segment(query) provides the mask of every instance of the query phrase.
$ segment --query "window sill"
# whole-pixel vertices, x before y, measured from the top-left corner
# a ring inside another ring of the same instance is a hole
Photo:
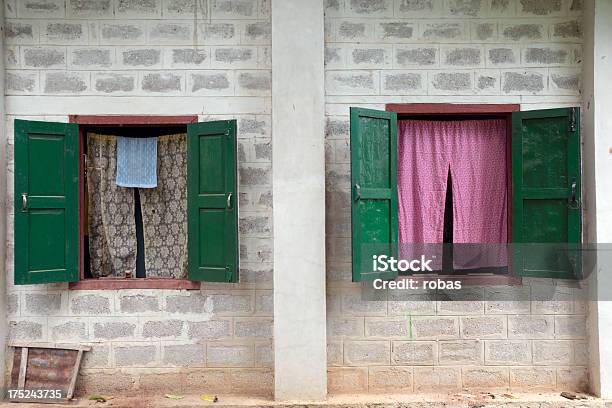
[[[144,279],[105,278],[103,279],[86,279],[76,282],[71,282],[68,289],[75,290],[108,290],[131,289],[164,289],[187,290],[199,290],[201,285],[200,282],[195,282],[183,279],[156,279],[152,278]]]

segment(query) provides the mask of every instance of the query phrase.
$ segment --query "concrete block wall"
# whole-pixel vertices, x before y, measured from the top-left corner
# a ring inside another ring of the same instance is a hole
[[[92,343],[93,351],[86,356],[79,381],[79,392],[126,392],[136,389],[163,392],[187,392],[271,394],[273,386],[272,323],[273,319],[272,274],[272,238],[270,0],[6,0],[5,38],[7,131],[7,281],[9,339],[40,342]],[[203,284],[200,291],[159,290],[71,291],[66,284],[19,286],[13,284],[14,243],[13,238],[14,139],[13,121],[17,118],[66,122],[69,114],[116,115],[198,115],[201,121],[234,119],[238,121],[240,237],[241,276],[239,284]]]
[[[326,11],[326,193],[328,340],[328,388],[330,393],[387,392],[432,392],[469,388],[527,390],[562,389],[584,389],[588,384],[585,304],[572,301],[572,290],[563,282],[554,282],[555,297],[543,302],[537,292],[552,282],[526,281],[520,288],[485,287],[475,289],[483,300],[470,302],[443,302],[428,300],[431,294],[419,293],[408,299],[396,292],[382,292],[378,301],[362,300],[360,286],[351,282],[350,175],[349,108],[355,106],[384,110],[387,103],[516,103],[524,110],[581,105],[580,88],[582,40],[581,0],[328,0]]]

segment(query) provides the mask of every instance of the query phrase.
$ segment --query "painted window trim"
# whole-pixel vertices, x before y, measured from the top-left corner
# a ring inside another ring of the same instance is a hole
[[[185,279],[166,279],[152,278],[136,279],[108,278],[84,279],[84,214],[83,208],[84,204],[84,162],[82,154],[79,158],[78,212],[79,234],[79,258],[78,262],[79,272],[79,281],[69,283],[69,290],[106,290],[129,289],[180,289],[195,290],[201,288],[201,282],[196,282]],[[105,115],[69,115],[69,123],[79,124],[79,150],[82,152],[84,132],[89,127],[168,127],[198,122],[198,115],[171,116]]]

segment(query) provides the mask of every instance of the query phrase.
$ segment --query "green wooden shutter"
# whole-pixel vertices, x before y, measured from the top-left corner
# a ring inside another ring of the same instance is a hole
[[[377,272],[373,270],[373,255],[397,256],[398,228],[397,179],[397,113],[355,108],[351,108],[350,115],[352,203],[352,271],[353,281],[367,281],[379,278],[384,279],[392,279],[398,275],[393,272]]]
[[[512,222],[512,238],[514,245],[514,270],[518,275],[527,276],[570,279],[580,277],[581,261],[578,247],[581,242],[581,177],[580,154],[580,117],[579,108],[562,108],[546,110],[519,112],[513,114],[512,149],[512,189],[513,193]]]
[[[78,125],[74,124],[42,122],[15,120],[15,169],[14,194],[15,284],[35,284],[59,282],[74,282],[78,280]]]
[[[188,261],[189,265],[188,278],[193,281],[224,282],[237,282],[239,269],[238,258],[238,214],[236,141],[236,120],[188,124]]]

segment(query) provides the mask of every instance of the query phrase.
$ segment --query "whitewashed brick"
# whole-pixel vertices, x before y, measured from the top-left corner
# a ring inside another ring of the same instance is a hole
[[[469,27],[467,22],[461,21],[456,21],[440,20],[438,21],[425,21],[419,22],[419,39],[425,42],[447,42],[451,43],[456,42],[462,42],[468,39],[469,35]]]
[[[5,90],[7,95],[37,94],[40,89],[39,78],[39,74],[37,71],[33,72],[23,71],[7,71],[5,73]]]
[[[531,341],[506,340],[490,340],[485,342],[485,365],[530,365],[532,362]]]
[[[5,23],[4,37],[6,44],[20,44],[31,45],[38,44],[40,40],[40,22],[35,20],[7,20]]]
[[[6,69],[19,68],[20,66],[20,52],[18,46],[4,46],[4,60]]]
[[[507,334],[507,318],[504,316],[477,316],[472,317],[461,317],[461,333],[463,338],[481,339],[492,338],[506,338]]]
[[[518,67],[521,65],[520,52],[520,47],[512,44],[496,44],[485,47],[486,63],[487,67]]]
[[[64,18],[66,14],[65,4],[65,0],[20,0],[16,2],[17,4],[17,16],[20,18]]]
[[[16,0],[5,0],[4,3],[4,16],[7,18],[16,18],[17,16],[17,11]]]
[[[117,49],[117,54],[118,64],[124,69],[150,69],[161,68],[162,64],[161,57],[161,49],[153,47],[133,47],[125,48],[121,47]]]
[[[117,17],[124,18],[144,19],[151,18],[157,18],[161,17],[161,0],[115,0],[115,12]]]
[[[180,72],[176,73],[170,72],[142,72],[140,82],[141,86],[141,90],[147,93],[158,94],[166,94],[179,95],[185,93],[185,74]]]
[[[462,70],[460,71],[428,71],[428,92],[432,95],[461,95],[472,94],[474,89],[474,72],[470,70]]]
[[[241,42],[243,44],[271,44],[271,23],[268,21],[260,21],[256,22],[249,22],[242,25],[241,31],[242,35]]]
[[[256,68],[258,64],[258,51],[257,47],[249,46],[251,47],[211,47],[211,67],[217,69],[217,68],[228,69],[235,69]]]
[[[47,44],[60,45],[67,44],[87,44],[89,40],[88,31],[89,26],[84,22],[60,20],[54,20],[52,21],[45,21],[41,27],[41,44]]]
[[[95,91],[104,94],[115,94],[117,95],[133,93],[136,88],[137,79],[138,75],[136,73],[124,72],[110,72],[106,71],[104,72],[96,72],[92,73],[92,86]]]
[[[382,20],[384,21],[377,22],[374,27],[374,40],[378,42],[394,43],[395,44],[409,42],[413,41],[418,32],[418,27],[417,23],[413,21],[397,20]]]
[[[147,40],[148,44],[157,45],[185,45],[193,43],[195,34],[193,22],[177,21],[161,21],[147,22]]]
[[[332,34],[335,41],[342,42],[349,42],[353,43],[362,42],[370,42],[374,37],[374,24],[372,21],[364,20],[343,20],[334,21],[331,29],[333,30]]]
[[[555,338],[566,339],[582,339],[586,338],[586,324],[587,324],[585,316],[576,315],[578,316],[555,316]]]
[[[410,367],[368,367],[368,377],[368,391],[372,393],[380,392],[389,393],[394,393],[400,390],[404,392],[408,392],[412,391],[413,381],[413,369]]]
[[[534,20],[512,20],[500,23],[500,40],[507,42],[529,42],[546,41],[548,38],[548,26],[545,22]]]
[[[101,45],[113,45],[117,44],[132,45],[145,44],[145,23],[140,21],[119,20],[117,21],[108,21],[100,22],[100,33],[99,40]]]
[[[394,365],[431,365],[435,364],[438,351],[438,343],[431,341],[392,341],[391,362]]]
[[[379,93],[379,73],[374,71],[327,71],[325,74],[326,91],[328,95],[375,95]]]
[[[570,390],[578,392],[588,392],[589,388],[589,375],[587,367],[572,367],[570,368],[557,368],[557,379],[556,388],[563,390]]]
[[[467,388],[494,389],[506,389],[509,385],[509,372],[508,368],[502,367],[467,367],[462,369],[462,377],[463,387]]]
[[[347,0],[346,9],[346,13],[348,16],[364,18],[383,17],[393,17],[393,0],[371,0],[367,1],[357,0]]]
[[[459,320],[455,317],[433,317],[417,316],[410,319],[412,327],[412,333],[415,339],[454,339],[459,337]]]
[[[484,47],[467,46],[441,46],[440,53],[441,51],[441,59],[440,63],[442,67],[453,69],[462,68],[473,68],[484,67]]]
[[[365,337],[392,339],[403,338],[408,338],[410,334],[409,320],[404,318],[365,318]]]
[[[414,367],[414,392],[433,392],[438,393],[444,391],[458,390],[462,388],[461,379],[461,368],[441,367]]]
[[[562,95],[579,95],[580,91],[582,88],[582,73],[580,69],[576,68],[551,68],[549,71],[549,91],[551,94]]]
[[[236,95],[243,96],[264,96],[271,95],[271,72],[267,70],[256,70],[251,71],[236,71]]]
[[[70,71],[70,72],[57,71],[55,72],[46,72],[42,73],[43,92],[46,94],[79,94],[88,91],[90,87],[90,78],[91,76],[89,72]]]
[[[328,338],[364,337],[364,318],[360,317],[352,318],[345,317],[341,318],[327,318],[327,334]]]
[[[404,45],[394,46],[394,58],[393,63],[395,68],[406,68],[429,67],[433,68],[439,66],[439,46]]]
[[[70,47],[68,50],[68,68],[77,70],[80,69],[107,69],[115,65],[116,61],[116,55],[114,47]]]
[[[442,341],[438,343],[439,353],[438,357],[440,365],[481,365],[484,360],[484,342],[478,341],[465,341]]]
[[[501,74],[499,70],[493,70],[490,69],[486,70],[475,70],[475,90],[477,94],[488,95],[496,95],[500,94],[501,90]]]
[[[255,362],[254,349],[253,345],[241,344],[226,344],[208,343],[206,355],[207,362],[207,366],[212,367],[253,367]]]
[[[176,69],[195,69],[210,68],[210,48],[194,48],[190,47],[188,48],[164,48],[162,55],[164,68],[165,67]]]
[[[540,70],[530,69],[528,70],[512,70],[502,72],[502,81],[501,85],[502,89],[502,93],[513,95],[527,95],[531,94],[535,95],[544,93],[547,89],[547,70],[538,69]]]
[[[91,19],[112,18],[114,10],[113,5],[113,0],[67,0],[67,12],[68,18],[87,18]]]
[[[353,69],[373,69],[390,68],[392,65],[392,46],[383,46],[379,45],[369,46],[362,45],[347,47],[347,67]]]
[[[211,17],[214,19],[248,19],[257,17],[258,13],[257,0],[211,0]]]
[[[472,42],[489,42],[496,41],[498,36],[498,25],[497,21],[493,20],[487,20],[483,21],[482,20],[471,23],[471,38]]]
[[[533,315],[529,316],[508,316],[508,338],[525,339],[545,339],[554,337],[554,321],[553,316],[539,315]]]
[[[400,0],[395,2],[395,15],[404,18],[429,18],[442,16],[444,12],[443,10],[444,2],[441,0]]]
[[[45,47],[21,47],[22,59],[22,67],[27,68],[62,69],[66,69],[66,49],[63,47],[54,47],[49,46]]]
[[[197,38],[199,43],[207,45],[235,45],[239,43],[239,26],[233,22],[227,21],[220,22],[200,23],[197,27]]]
[[[538,340],[533,342],[533,361],[535,365],[556,366],[554,365],[568,366],[574,364],[573,351],[573,345],[571,341],[549,340]]]
[[[510,386],[516,389],[528,389],[532,390],[534,389],[547,390],[554,389],[556,382],[556,376],[555,369],[547,368],[510,368]]]
[[[200,18],[207,18],[208,14],[207,3],[201,2],[194,0],[162,0],[162,14],[164,18],[183,19],[193,19],[195,14]]]
[[[506,286],[504,287],[491,287],[485,288],[485,314],[529,314],[531,310],[530,291],[530,286]]]
[[[379,365],[390,365],[390,345],[388,341],[344,341],[344,362],[346,366]]]

